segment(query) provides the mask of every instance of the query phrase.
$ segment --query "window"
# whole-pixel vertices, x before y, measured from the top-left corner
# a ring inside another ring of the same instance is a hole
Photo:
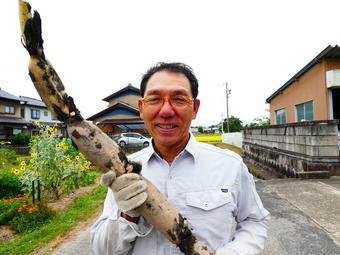
[[[13,106],[5,106],[5,113],[10,114],[15,114],[15,107]]]
[[[39,119],[40,117],[40,110],[31,109],[31,118],[34,119]]]
[[[314,114],[313,105],[313,101],[310,101],[305,103],[297,105],[296,106],[296,118],[297,122],[305,121],[310,120],[314,120]]]
[[[44,116],[47,117],[48,115],[48,111],[44,111]]]
[[[285,124],[286,122],[286,110],[284,109],[279,109],[281,110],[276,110],[275,112],[275,116],[276,124]]]

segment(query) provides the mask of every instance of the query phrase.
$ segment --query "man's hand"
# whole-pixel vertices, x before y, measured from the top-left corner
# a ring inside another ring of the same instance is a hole
[[[225,247],[223,248],[221,248],[217,250],[215,255],[240,255],[237,252],[229,248]]]
[[[116,202],[120,210],[124,213],[131,217],[137,217],[141,215],[134,210],[145,202],[147,198],[147,193],[145,192],[147,188],[147,184],[145,180],[139,175],[134,173],[130,173],[122,175],[116,178],[114,171],[109,171],[101,177],[101,184],[112,189]]]

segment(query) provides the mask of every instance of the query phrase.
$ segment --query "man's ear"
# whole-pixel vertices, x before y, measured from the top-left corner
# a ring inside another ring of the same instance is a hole
[[[138,100],[138,106],[140,114],[140,118],[143,119],[143,104],[141,100]]]
[[[193,107],[193,115],[192,120],[196,119],[197,114],[200,106],[200,101],[199,99],[195,99]]]

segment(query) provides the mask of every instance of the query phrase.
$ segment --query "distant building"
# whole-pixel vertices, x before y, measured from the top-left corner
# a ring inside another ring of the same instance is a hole
[[[27,121],[34,124],[35,121],[39,121],[41,125],[46,126],[48,125],[51,126],[58,124],[60,125],[59,129],[63,135],[66,135],[66,128],[62,126],[62,122],[61,122],[55,117],[52,114],[47,108],[44,102],[40,100],[33,98],[22,96],[18,96],[21,100],[21,117]],[[39,131],[35,127],[30,129],[30,135],[32,135]]]
[[[36,127],[34,124],[35,121],[39,121],[43,125],[53,125],[61,122],[55,119],[48,110],[45,104],[41,101],[37,99],[22,96],[18,97],[5,91],[0,88],[0,140],[8,140],[12,139],[15,134],[20,133],[25,133],[31,135],[36,131]]]
[[[313,120],[327,120],[340,119],[340,47],[336,46],[329,46],[326,48],[290,79],[269,97],[265,101],[270,104],[270,119],[272,124],[281,124]]]
[[[105,98],[102,100],[108,102],[108,106],[107,108],[88,118],[88,120],[92,121],[106,133],[110,135],[123,132],[130,132],[147,133],[143,120],[139,117],[138,100],[141,98],[139,89],[135,87],[130,84],[127,86]]]

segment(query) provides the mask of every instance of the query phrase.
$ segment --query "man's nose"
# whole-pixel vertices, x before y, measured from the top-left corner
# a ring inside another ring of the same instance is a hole
[[[173,107],[172,106],[168,100],[164,101],[163,105],[162,105],[160,110],[159,113],[160,116],[165,118],[173,116],[175,112],[174,111]]]

